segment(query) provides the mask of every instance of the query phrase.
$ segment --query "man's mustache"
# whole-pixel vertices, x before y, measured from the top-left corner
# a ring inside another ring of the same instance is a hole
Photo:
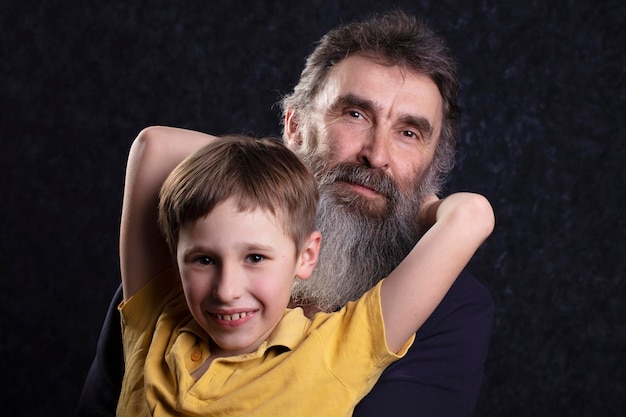
[[[370,168],[357,164],[341,163],[322,173],[323,174],[319,181],[319,186],[329,185],[335,182],[345,182],[369,188],[381,195],[385,197],[392,202],[396,202],[400,197],[400,191],[394,179],[380,169],[374,168]]]

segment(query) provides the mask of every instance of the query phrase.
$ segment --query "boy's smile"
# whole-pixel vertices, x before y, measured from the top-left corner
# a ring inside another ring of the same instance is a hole
[[[252,319],[256,314],[260,310],[255,309],[253,310],[245,310],[247,311],[239,310],[234,313],[227,313],[226,311],[220,312],[216,312],[208,311],[209,316],[215,321],[216,325],[226,328],[236,328],[243,325]]]

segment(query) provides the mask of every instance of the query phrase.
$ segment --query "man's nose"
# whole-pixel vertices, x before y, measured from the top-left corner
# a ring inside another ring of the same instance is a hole
[[[244,284],[243,278],[238,268],[230,265],[222,265],[214,283],[212,291],[213,296],[221,302],[226,303],[241,297],[243,292]]]
[[[359,162],[371,168],[386,169],[389,167],[390,157],[390,149],[389,134],[379,127],[371,130],[366,136],[361,149],[357,157]]]

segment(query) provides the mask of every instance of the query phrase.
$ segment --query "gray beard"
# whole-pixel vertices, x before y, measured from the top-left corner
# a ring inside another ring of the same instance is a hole
[[[358,298],[391,272],[406,256],[420,237],[418,218],[421,198],[432,190],[424,184],[428,182],[428,174],[416,181],[414,185],[412,195],[401,194],[393,184],[381,188],[390,198],[383,213],[372,210],[360,200],[365,198],[355,194],[350,202],[333,190],[333,178],[327,178],[328,173],[323,164],[313,158],[307,158],[307,162],[320,183],[320,200],[317,219],[317,226],[323,237],[319,261],[311,277],[307,281],[296,280],[292,293],[293,300],[299,305],[314,305],[322,311],[333,311],[350,301]]]

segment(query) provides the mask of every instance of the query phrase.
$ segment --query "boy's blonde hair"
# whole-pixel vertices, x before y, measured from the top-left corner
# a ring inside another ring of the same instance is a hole
[[[238,135],[228,135],[216,139],[194,153],[177,166],[167,178],[160,191],[158,221],[171,253],[175,258],[180,228],[209,214],[216,205],[232,197],[236,200],[241,211],[259,209],[268,210],[282,222],[284,230],[293,239],[298,253],[307,238],[315,229],[316,212],[319,196],[315,179],[298,157],[277,139],[271,138],[256,139]]]

